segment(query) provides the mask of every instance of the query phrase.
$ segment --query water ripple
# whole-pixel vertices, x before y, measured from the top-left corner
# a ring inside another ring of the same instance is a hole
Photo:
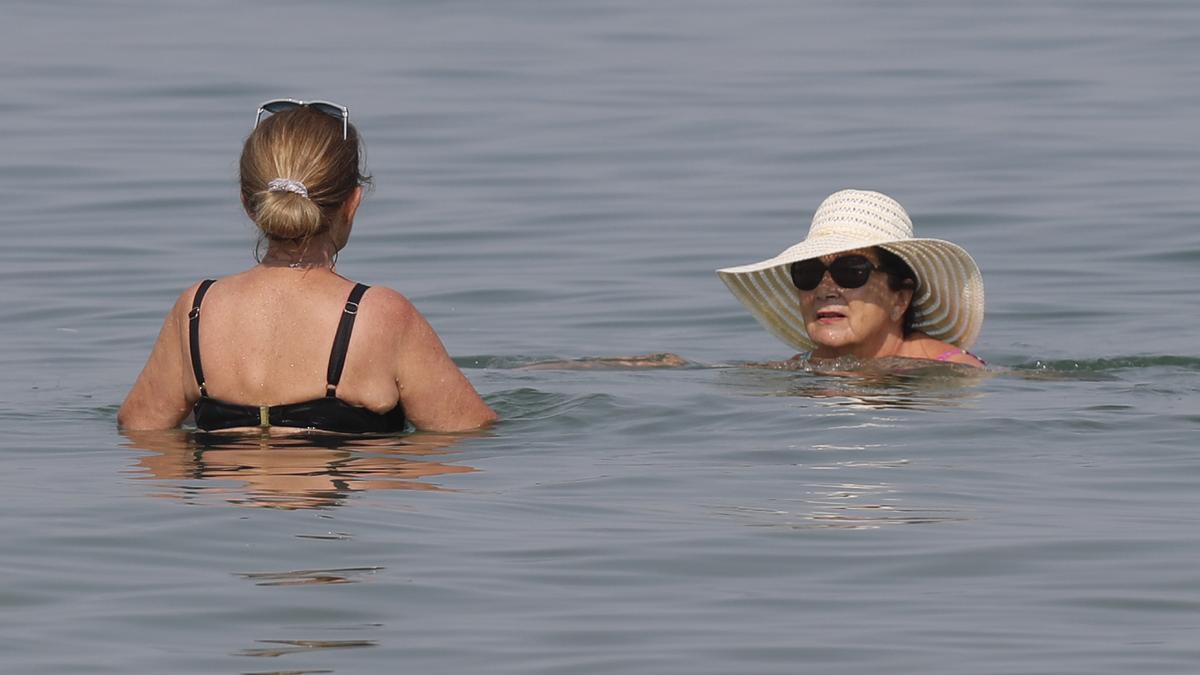
[[[384,569],[382,566],[367,567],[311,570],[296,570],[280,572],[236,573],[239,577],[252,581],[259,586],[281,586],[337,584],[356,583]]]

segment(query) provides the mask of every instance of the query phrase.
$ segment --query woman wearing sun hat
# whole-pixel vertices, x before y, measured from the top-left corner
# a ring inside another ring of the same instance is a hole
[[[345,107],[332,102],[277,99],[259,105],[254,129],[245,142],[240,163],[241,204],[260,231],[267,250],[257,266],[222,279],[199,282],[183,292],[167,316],[150,357],[118,412],[118,424],[127,429],[165,429],[177,426],[192,411],[198,428],[205,431],[255,428],[291,431],[307,429],[347,433],[391,433],[404,431],[409,424],[423,430],[455,431],[478,428],[496,417],[448,355],[433,328],[407,299],[392,289],[353,282],[334,271],[338,252],[346,245],[363,192],[359,137]]]
[[[807,238],[772,258],[753,264],[717,270],[718,276],[769,332],[814,360],[847,357],[870,359],[893,357],[943,361],[979,367],[985,363],[968,351],[979,335],[984,313],[984,291],[980,270],[966,250],[946,240],[915,238],[910,218],[898,202],[879,192],[849,189],[829,195],[816,210]]]

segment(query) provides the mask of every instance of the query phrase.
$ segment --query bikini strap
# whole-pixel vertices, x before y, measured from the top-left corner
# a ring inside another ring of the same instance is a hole
[[[976,359],[986,367],[987,362],[973,353],[965,349],[959,348],[953,348],[939,355],[935,360],[940,361],[945,361],[954,356],[960,354],[966,354]]]
[[[342,373],[347,353],[349,342],[361,299],[370,286],[358,282],[352,290],[349,295],[338,326],[330,356],[327,374],[327,397],[336,398],[336,389]]]
[[[200,358],[199,343],[199,328],[200,308],[204,297],[209,288],[215,281],[214,279],[205,279],[198,287],[194,297],[192,307],[189,313],[189,341],[191,362],[195,378],[202,398],[208,396]]]

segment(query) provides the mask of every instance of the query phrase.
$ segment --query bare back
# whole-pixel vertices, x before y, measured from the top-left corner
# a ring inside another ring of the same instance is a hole
[[[326,373],[334,337],[353,282],[333,274],[261,267],[223,279],[212,286],[204,300],[200,326],[200,349],[209,395],[228,402],[246,405],[276,405],[311,400],[326,395]],[[400,400],[395,362],[388,363],[385,356],[397,354],[395,339],[403,327],[395,326],[383,331],[383,315],[374,291],[369,291],[360,304],[337,394],[342,400],[380,413],[390,409]],[[184,353],[190,348],[185,334]]]
[[[217,281],[205,294],[199,321],[199,345],[208,396],[227,403],[250,406],[270,406],[314,400],[326,396],[327,370],[335,334],[354,283],[326,269],[306,270],[261,266]],[[371,287],[360,301],[336,395],[343,402],[382,414],[401,404],[410,421],[419,429],[447,431],[473,429],[493,421],[495,415],[450,358],[433,328],[407,299],[389,288]],[[190,362],[189,313],[197,285],[183,292],[168,316],[149,359],[117,416],[125,428],[168,428],[178,425],[201,395]]]

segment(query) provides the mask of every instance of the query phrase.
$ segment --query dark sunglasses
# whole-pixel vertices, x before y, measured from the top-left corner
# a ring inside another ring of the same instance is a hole
[[[801,291],[812,291],[819,285],[827,269],[835,284],[844,289],[858,288],[866,284],[872,271],[886,271],[875,265],[865,256],[855,254],[838,257],[827,266],[818,258],[799,261],[791,264],[790,271],[793,284]]]
[[[343,141],[348,138],[348,124],[349,112],[347,107],[339,104],[327,101],[312,101],[306,102],[293,99],[274,99],[263,103],[258,107],[254,129],[258,126],[264,113],[275,113],[306,106],[342,121],[343,131]]]

